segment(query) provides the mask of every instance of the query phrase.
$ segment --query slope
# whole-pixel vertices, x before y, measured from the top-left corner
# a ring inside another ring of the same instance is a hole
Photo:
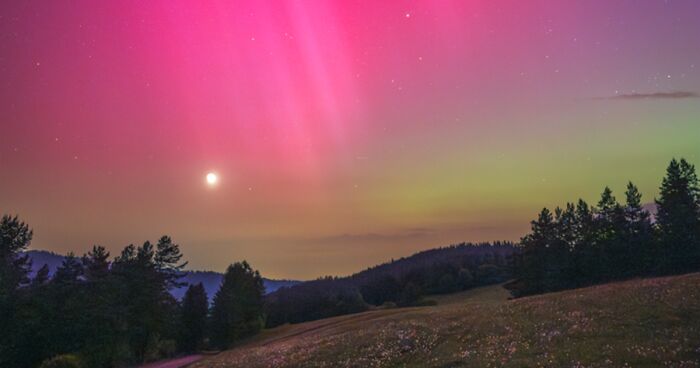
[[[294,325],[286,325],[267,331],[241,346],[196,363],[193,367],[491,367],[558,366],[575,367],[632,366],[636,367],[681,366],[693,367],[700,365],[700,273],[680,276],[627,281],[581,289],[511,300],[506,300],[507,294],[498,286],[480,288],[453,295],[440,297],[438,306],[379,310]]]

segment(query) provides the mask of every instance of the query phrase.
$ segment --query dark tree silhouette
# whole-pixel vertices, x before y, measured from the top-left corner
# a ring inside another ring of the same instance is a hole
[[[690,271],[696,269],[700,266],[700,213],[698,205],[698,181],[694,166],[683,159],[679,161],[673,158],[667,169],[660,188],[659,198],[656,202],[657,206],[656,222],[658,229],[659,245],[661,249],[659,256],[660,263],[659,268],[661,273],[668,273]]]
[[[83,256],[82,260],[85,272],[86,278],[94,281],[99,280],[105,277],[109,274],[109,269],[110,265],[109,258],[110,255],[104,247],[95,245],[93,249]]]
[[[5,214],[0,221],[0,303],[5,302],[16,290],[20,286],[27,283],[29,281],[27,276],[31,268],[31,264],[28,256],[23,253],[29,245],[32,239],[33,233],[25,223],[19,220],[17,216],[11,217]]]
[[[208,301],[206,292],[202,282],[195,285],[190,285],[183,298],[182,302],[179,331],[180,330],[178,343],[181,351],[192,352],[199,350],[203,347],[205,336],[208,312]]]
[[[67,255],[51,277],[47,264],[40,268],[33,279],[29,280],[30,264],[28,257],[24,253],[33,234],[28,226],[14,217],[4,216],[0,224],[0,316],[13,316],[0,319],[0,366],[26,368],[39,366],[43,360],[55,364],[72,354],[89,367],[133,366],[143,362],[173,355],[177,351],[193,351],[203,347],[208,306],[206,292],[201,284],[192,286],[181,304],[170,295],[170,290],[181,285],[180,280],[184,263],[178,246],[167,236],[161,237],[155,246],[148,241],[139,247],[128,245],[113,261],[104,247],[96,246],[80,258],[71,253]],[[245,337],[257,331],[262,322],[261,295],[263,291],[262,280],[257,272],[247,279],[234,271],[242,267],[250,271],[246,263],[233,268],[235,276],[226,284],[235,290],[235,318],[243,317],[247,324],[236,325],[236,333]]]
[[[627,253],[633,255],[633,258],[624,263],[629,266],[625,276],[642,275],[652,272],[656,269],[654,263],[658,253],[653,242],[653,229],[649,212],[642,207],[642,196],[637,187],[630,181],[627,186],[625,212],[626,227],[623,242],[629,246]]]
[[[19,220],[17,216],[13,217],[4,215],[0,221],[0,332],[0,366],[11,366],[11,362],[22,357],[17,348],[18,340],[13,337],[23,329],[18,318],[9,318],[9,316],[16,316],[20,309],[20,294],[19,287],[29,282],[28,276],[31,265],[29,258],[23,253],[30,244],[33,234],[28,225]]]
[[[258,271],[254,271],[247,262],[243,261],[230,265],[227,269],[220,288],[214,297],[211,315],[211,341],[216,347],[224,348],[241,339],[257,333],[263,327],[262,303],[264,288],[262,279]]]
[[[521,266],[520,272],[518,276],[523,285],[521,292],[525,294],[537,293],[547,290],[547,277],[551,272],[552,264],[548,265],[549,258],[548,248],[553,244],[555,231],[553,216],[547,208],[543,208],[537,219],[531,223],[531,233],[525,236],[521,241],[523,248]]]
[[[611,279],[618,279],[627,276],[627,265],[631,254],[629,248],[622,238],[625,227],[625,215],[622,207],[617,201],[609,187],[605,187],[597,207],[597,219],[596,217],[597,231],[596,238],[598,246],[598,266],[593,272],[593,278],[595,282]]]
[[[690,272],[700,270],[700,209],[698,180],[693,166],[683,159],[679,161],[674,159],[670,163],[660,189],[660,198],[656,201],[658,209],[656,224],[652,224],[649,213],[643,209],[640,192],[633,183],[629,182],[625,193],[626,203],[621,206],[615,199],[610,188],[606,187],[596,208],[591,208],[581,199],[575,208],[568,203],[565,210],[556,210],[554,219],[545,208],[533,224],[532,231],[521,240],[522,251],[514,261],[517,280],[507,286],[517,296],[583,286],[633,277]]]

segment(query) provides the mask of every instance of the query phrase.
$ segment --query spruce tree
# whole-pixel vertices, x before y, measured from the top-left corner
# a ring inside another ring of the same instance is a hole
[[[575,214],[575,243],[574,245],[572,267],[573,278],[572,282],[574,286],[579,287],[588,285],[592,283],[593,277],[592,270],[595,268],[598,261],[598,245],[596,241],[595,221],[592,208],[583,199],[579,199],[576,205]]]
[[[634,276],[647,275],[652,272],[655,255],[653,239],[653,231],[650,219],[650,214],[642,207],[642,196],[637,187],[630,181],[627,186],[625,212],[625,217],[627,226],[624,237],[624,241],[629,247],[630,258],[629,259],[630,265],[627,276]]]
[[[31,286],[34,287],[40,287],[46,284],[50,279],[49,275],[50,271],[48,265],[44,264],[37,272],[33,279],[31,281]]]
[[[31,241],[33,234],[30,228],[16,216],[4,215],[0,221],[0,359],[0,366],[14,366],[19,359],[25,359],[16,347],[20,344],[16,336],[25,330],[19,318],[9,318],[15,316],[21,311],[19,287],[29,282],[28,276],[31,266],[31,262],[28,256],[24,254]]]
[[[213,344],[220,348],[224,348],[241,339],[257,333],[263,324],[262,316],[263,306],[262,299],[264,291],[263,281],[258,271],[254,271],[248,263],[244,261],[229,266],[224,276],[222,283],[213,300],[211,320],[211,339]]]
[[[31,262],[28,256],[24,254],[31,241],[33,234],[32,230],[16,216],[14,217],[4,215],[0,221],[0,305],[7,302],[14,293],[18,286],[25,284],[29,281],[28,277],[31,267]]]
[[[556,245],[554,248],[555,253],[554,257],[558,268],[557,273],[558,273],[556,285],[554,285],[555,289],[562,289],[574,287],[576,283],[576,265],[574,257],[574,252],[577,242],[577,234],[578,224],[576,214],[576,206],[572,203],[567,203],[565,209],[557,216],[556,233]]]
[[[202,283],[195,285],[190,285],[187,290],[183,298],[182,303],[179,330],[180,330],[179,341],[179,346],[182,351],[189,352],[194,352],[203,347],[208,310],[208,301],[206,292]]]
[[[123,308],[123,317],[124,323],[127,327],[125,333],[129,348],[135,362],[157,358],[160,344],[173,342],[176,337],[176,320],[177,302],[169,292],[170,285],[178,284],[177,280],[180,276],[178,272],[183,266],[179,261],[181,257],[177,246],[169,241],[160,241],[159,246],[155,247],[147,240],[141,247],[127,246],[116,259],[112,267],[112,272],[119,286],[120,298],[125,301]]]
[[[518,268],[515,274],[519,277],[519,282],[513,286],[515,295],[527,295],[542,292],[547,290],[547,273],[548,249],[552,244],[555,237],[555,226],[552,214],[547,208],[543,208],[539,215],[537,220],[531,222],[531,233],[526,235],[521,239],[522,251]]]
[[[593,267],[592,272],[594,281],[599,282],[622,278],[626,272],[629,254],[626,246],[623,241],[622,236],[625,226],[624,210],[613,195],[610,187],[605,187],[597,207],[596,228],[597,261]]]
[[[106,277],[108,274],[110,265],[109,258],[110,255],[104,247],[95,245],[87,254],[83,256],[82,260],[87,280],[97,280]]]
[[[85,328],[88,322],[85,318],[84,307],[88,297],[85,291],[83,283],[84,268],[79,258],[72,253],[68,253],[54,274],[50,282],[50,298],[52,313],[50,321],[49,340],[55,341],[53,345],[55,354],[79,351],[83,346],[86,336]]]
[[[656,220],[660,250],[659,258],[660,262],[659,266],[662,273],[679,273],[692,271],[700,268],[700,212],[698,204],[698,181],[694,166],[683,159],[679,161],[673,158],[666,171],[666,175],[663,179],[657,203],[657,211]]]
[[[179,249],[179,245],[175,244],[169,236],[162,236],[159,240],[156,247],[156,251],[153,257],[153,260],[158,271],[164,279],[165,286],[168,290],[174,288],[180,287],[186,285],[178,281],[183,277],[182,270],[187,264],[187,262],[180,263],[182,255]]]

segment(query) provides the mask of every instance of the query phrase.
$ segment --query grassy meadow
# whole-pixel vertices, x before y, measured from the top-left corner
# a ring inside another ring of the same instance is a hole
[[[196,363],[193,367],[449,367],[700,367],[700,274],[689,275],[628,281],[513,300],[508,300],[508,293],[500,286],[486,287],[456,294],[435,297],[438,306],[378,310],[294,325],[287,325],[265,331],[244,344]]]

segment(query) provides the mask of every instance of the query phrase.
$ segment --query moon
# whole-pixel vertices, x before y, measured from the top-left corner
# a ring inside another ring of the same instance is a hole
[[[218,182],[218,176],[216,173],[210,172],[206,174],[206,181],[209,186],[215,186]]]

